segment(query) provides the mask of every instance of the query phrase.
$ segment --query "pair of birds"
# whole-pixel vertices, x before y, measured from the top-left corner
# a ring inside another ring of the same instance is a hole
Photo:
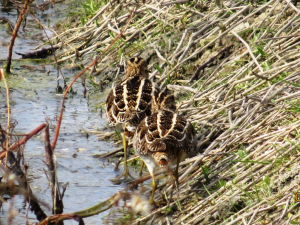
[[[122,134],[124,150],[124,156],[125,164],[123,174],[118,178],[131,176],[128,171],[127,160],[127,138],[133,138],[133,145],[136,152],[146,165],[152,178],[152,192],[149,202],[154,205],[154,194],[157,187],[155,180],[154,173],[155,168],[160,167],[169,167],[177,164],[175,175],[176,181],[178,184],[178,170],[179,162],[188,157],[194,156],[196,153],[197,140],[195,131],[192,125],[183,116],[176,114],[176,107],[174,95],[169,93],[168,89],[160,90],[153,82],[149,80],[149,73],[146,61],[141,58],[135,57],[127,61],[127,66],[125,78],[111,90],[108,96],[106,104],[106,114],[110,125],[122,124],[124,131]]]

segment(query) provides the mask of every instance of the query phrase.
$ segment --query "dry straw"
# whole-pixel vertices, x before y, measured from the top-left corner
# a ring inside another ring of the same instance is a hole
[[[276,224],[299,223],[299,205],[294,197],[299,188],[299,171],[295,169],[300,159],[299,153],[299,118],[300,108],[298,99],[300,94],[299,73],[300,57],[299,8],[288,0],[258,1],[257,6],[243,1],[194,1],[183,4],[174,4],[170,1],[147,1],[138,5],[133,1],[113,1],[103,6],[85,26],[68,30],[53,39],[61,49],[59,62],[75,60],[76,50],[83,61],[92,59],[96,51],[101,52],[108,46],[123,27],[129,15],[128,10],[137,11],[127,28],[122,41],[117,42],[106,54],[103,63],[124,64],[117,61],[139,53],[150,59],[151,77],[156,77],[159,84],[181,93],[179,113],[187,115],[198,131],[199,145],[204,152],[193,158],[181,163],[179,197],[175,193],[169,205],[156,209],[148,215],[140,217],[133,222],[149,221],[178,224]],[[173,190],[162,184],[158,187],[169,196]],[[97,70],[101,70],[102,65],[98,65]],[[166,218],[166,211],[170,212]]]

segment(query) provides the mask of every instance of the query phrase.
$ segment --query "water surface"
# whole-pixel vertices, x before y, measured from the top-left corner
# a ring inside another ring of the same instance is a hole
[[[60,134],[55,151],[55,157],[57,161],[58,180],[60,185],[69,184],[63,200],[64,206],[64,213],[69,213],[87,208],[105,200],[124,187],[112,184],[109,180],[117,175],[113,170],[114,165],[110,162],[93,158],[93,154],[105,153],[116,148],[112,143],[98,140],[97,135],[91,134],[87,137],[86,131],[94,131],[107,125],[105,118],[101,118],[96,106],[105,100],[107,94],[99,93],[91,96],[90,100],[84,99],[81,79],[72,86],[77,93],[69,96],[65,103],[65,109]],[[17,133],[27,133],[46,121],[50,124],[51,140],[55,129],[62,102],[62,95],[55,94],[57,69],[49,63],[43,71],[41,66],[45,60],[21,60],[19,55],[13,53],[13,73],[7,79],[10,90],[11,120],[18,123],[13,131]],[[38,136],[31,138],[27,143],[24,150],[26,162],[29,166],[30,185],[37,198],[51,206],[51,193],[45,173],[45,153],[42,132]],[[38,27],[31,17],[27,15],[27,25],[16,40],[13,51],[25,53],[30,51],[46,39],[45,34]],[[42,23],[52,26],[58,20],[63,18],[68,8],[68,3],[63,3],[52,8],[48,8],[43,12],[38,11],[34,14]],[[10,37],[6,24],[0,24],[0,67],[5,64]],[[12,224],[24,224],[28,206],[23,207],[23,196],[15,196],[13,200],[15,209],[18,213]],[[4,17],[15,23],[18,13],[11,3],[1,0],[0,5],[0,17]],[[5,91],[3,82],[0,82],[0,122],[4,128],[7,122]],[[85,224],[102,224],[102,217],[108,212],[84,219]],[[9,200],[0,213],[0,224],[6,224],[9,205]],[[73,69],[63,69],[64,75],[72,80],[80,71]],[[35,215],[30,212],[28,217],[30,222],[35,222]],[[43,207],[47,215],[51,215],[51,209]],[[36,66],[36,69],[27,69],[23,65]],[[75,221],[66,221],[65,224],[79,224]],[[93,90],[88,85],[88,91]],[[47,31],[48,35],[52,33]]]

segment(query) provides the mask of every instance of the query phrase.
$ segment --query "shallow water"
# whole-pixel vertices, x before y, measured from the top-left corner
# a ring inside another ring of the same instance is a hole
[[[89,101],[83,97],[83,88],[80,80],[72,86],[77,93],[69,96],[65,103],[65,108],[59,137],[55,151],[59,184],[63,185],[69,182],[63,201],[64,205],[64,214],[88,208],[105,200],[125,186],[119,185],[114,185],[108,180],[118,175],[113,170],[114,165],[106,160],[102,161],[91,156],[97,153],[104,153],[117,148],[111,143],[99,141],[97,135],[91,134],[87,137],[82,131],[94,131],[103,127],[106,123],[105,118],[101,118],[95,106],[106,99],[105,93],[93,95]],[[61,106],[62,96],[55,93],[56,83],[56,69],[51,65],[47,65],[44,71],[35,69],[31,70],[25,69],[21,65],[41,66],[44,60],[20,60],[20,56],[13,53],[13,74],[6,79],[10,88],[11,119],[18,123],[14,130],[17,133],[28,133],[46,120],[50,123],[51,138],[52,138]],[[47,215],[51,215],[51,195],[44,169],[46,169],[43,136],[41,132],[39,135],[32,138],[27,142],[24,152],[26,162],[29,166],[30,187],[39,200],[49,204],[49,208],[42,207]],[[45,39],[42,29],[37,32],[37,26],[29,16],[27,18],[26,33],[22,32],[16,40],[13,51],[25,53],[42,43],[39,39]],[[48,24],[47,15],[51,14],[51,18],[61,18],[68,7],[65,3],[58,7],[46,9],[43,13],[39,12],[35,15],[43,24]],[[9,43],[10,36],[4,24],[0,24],[0,67],[4,65],[7,54],[7,47]],[[12,224],[25,224],[25,219],[27,207],[22,208],[23,196],[15,196],[13,200],[15,208],[18,212]],[[4,128],[7,122],[5,91],[3,82],[0,82],[0,122]],[[0,17],[4,17],[15,23],[17,12],[11,4],[4,8],[6,1],[2,0],[0,4]],[[107,212],[83,220],[87,224],[102,224],[102,218]],[[9,201],[3,207],[0,213],[0,224],[6,224]],[[64,75],[71,79],[81,71],[63,69]],[[30,223],[35,221],[35,215],[29,212]],[[75,221],[65,221],[65,224],[79,224]],[[53,26],[55,21],[51,21],[49,25]],[[74,153],[78,156],[73,157]],[[46,74],[49,69],[49,75]]]

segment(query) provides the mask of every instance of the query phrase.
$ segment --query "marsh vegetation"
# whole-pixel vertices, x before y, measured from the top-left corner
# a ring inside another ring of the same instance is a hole
[[[76,68],[67,77],[65,86],[59,74],[60,89],[53,78],[51,95],[55,95],[55,89],[64,92],[62,102],[57,109],[58,120],[53,124],[53,130],[61,130],[58,125],[66,119],[62,116],[70,107],[70,98],[76,99],[86,97],[90,105],[104,112],[106,95],[112,84],[123,76],[126,60],[134,56],[140,56],[147,60],[151,78],[161,87],[166,87],[175,93],[179,114],[186,116],[192,123],[197,132],[199,155],[180,163],[178,191],[171,187],[173,183],[162,172],[157,178],[159,183],[155,199],[167,202],[154,210],[146,201],[151,191],[148,175],[146,171],[142,177],[131,183],[119,186],[120,192],[115,191],[87,211],[78,203],[77,209],[52,216],[50,212],[44,215],[52,221],[74,219],[83,224],[87,217],[91,218],[105,209],[107,216],[100,222],[110,224],[293,224],[300,224],[299,204],[295,195],[299,190],[299,139],[300,87],[299,76],[300,54],[300,9],[296,1],[282,0],[256,1],[243,2],[234,0],[198,1],[99,1],[87,0],[79,5],[68,18],[55,25],[56,32],[37,48],[52,49],[56,57],[50,60],[57,72],[63,67]],[[8,150],[17,142],[11,137],[17,132],[17,126],[13,130],[8,120],[10,108],[5,102],[7,111],[3,113],[1,123],[4,135],[1,140],[2,146],[2,170],[5,175],[14,173],[13,165],[8,163]],[[90,136],[99,137],[116,144],[121,144],[119,131],[104,125],[100,129],[87,132]],[[5,73],[8,86],[4,85],[5,79],[1,79],[1,102],[9,101],[7,93],[11,83],[21,78]],[[99,164],[97,169],[101,170],[101,163],[108,159],[117,162],[123,149],[116,150],[104,155],[97,155]],[[53,137],[61,141],[61,134],[50,136],[51,146],[47,148],[49,153],[60,154]],[[133,172],[137,172],[139,162],[132,149],[129,163]],[[24,143],[20,143],[13,154],[26,158],[26,151],[22,151]],[[84,91],[74,94],[74,89],[78,89],[81,84]],[[26,165],[20,160],[20,169],[24,172]],[[7,178],[0,184],[10,188]],[[109,177],[94,177],[107,182]],[[114,176],[112,164],[108,168]],[[66,131],[65,135],[72,135],[72,131]],[[46,224],[46,220],[41,220],[38,224]],[[86,158],[93,157],[90,151]],[[88,199],[94,199],[93,192]],[[73,81],[75,85],[70,93]],[[46,191],[50,197],[52,191]],[[28,191],[24,196],[31,196]],[[58,166],[57,175],[61,172]],[[103,188],[96,190],[101,193]]]

